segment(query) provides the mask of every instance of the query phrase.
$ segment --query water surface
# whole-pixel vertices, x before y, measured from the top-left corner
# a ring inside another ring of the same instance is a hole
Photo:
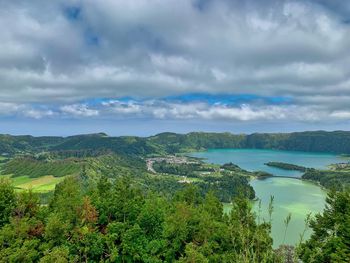
[[[272,217],[272,236],[274,240],[274,246],[276,247],[283,243],[292,245],[297,243],[305,228],[305,219],[307,214],[310,213],[315,214],[322,211],[324,207],[326,193],[318,186],[309,182],[288,178],[269,178],[264,180],[255,180],[251,182],[258,198],[261,199],[261,218],[267,220],[269,219],[268,212],[268,205],[270,200],[270,196],[274,195],[274,209]],[[284,233],[285,229],[284,220],[288,215],[290,212],[292,215],[290,223],[287,229],[286,238],[284,240]],[[254,202],[254,209],[258,215],[258,202]],[[311,233],[309,228],[305,233],[305,238],[309,237]]]
[[[205,152],[200,152],[192,153],[191,156],[207,159],[207,162],[221,164],[231,162],[240,166],[240,167],[249,171],[265,171],[275,175],[284,176],[300,177],[302,173],[298,171],[292,171],[284,170],[273,167],[266,166],[265,163],[273,161],[290,163],[310,168],[325,168],[330,164],[345,161],[345,159],[333,154],[307,152],[289,151],[272,150],[252,149],[211,149]]]
[[[322,211],[325,203],[326,192],[317,185],[313,183],[291,178],[268,178],[263,180],[252,180],[251,184],[256,192],[256,196],[261,200],[261,211],[259,214],[258,202],[254,202],[254,209],[257,215],[260,215],[260,221],[264,220],[268,221],[268,207],[270,196],[274,195],[274,210],[272,218],[272,236],[274,240],[274,248],[284,243],[294,245],[299,241],[300,236],[303,232],[305,227],[304,221],[308,213],[315,214]],[[221,164],[231,162],[249,171],[265,171],[278,176],[299,177],[303,174],[298,171],[288,171],[264,165],[264,163],[272,161],[291,163],[311,168],[325,168],[330,164],[345,161],[341,157],[331,154],[304,152],[252,149],[211,149],[205,152],[192,153],[191,156],[203,158],[208,162],[212,163]],[[284,239],[284,230],[285,232],[284,220],[290,212],[292,214],[292,218],[288,228],[285,240]],[[309,228],[305,234],[305,238],[309,238],[311,231]]]

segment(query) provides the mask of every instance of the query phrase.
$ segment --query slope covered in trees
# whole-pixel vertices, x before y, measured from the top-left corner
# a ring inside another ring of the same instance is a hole
[[[252,211],[250,202],[246,198],[237,197],[233,199],[233,208],[229,214],[224,214],[222,205],[213,192],[209,192],[203,197],[197,187],[190,185],[170,196],[143,189],[125,177],[114,180],[102,177],[97,181],[87,180],[81,175],[67,178],[57,186],[53,196],[47,206],[41,206],[37,195],[30,191],[16,193],[8,181],[0,179],[0,262],[253,262],[298,262],[296,258],[282,250],[273,251],[270,233],[270,222],[259,223]],[[350,262],[350,246],[349,242],[350,198],[349,192],[331,192],[327,199],[327,206],[324,212],[311,221],[310,225],[314,232],[311,238],[298,247],[294,256],[298,256],[305,262]],[[284,256],[288,257],[290,261],[285,261]]]
[[[42,151],[42,150],[50,148],[52,146],[62,143],[65,139],[61,137],[53,137],[47,136],[43,137],[23,136],[0,135],[0,155],[5,153],[11,155],[17,153]]]
[[[170,154],[180,152],[197,151],[212,148],[250,148],[273,149],[304,151],[324,152],[350,154],[350,132],[344,131],[327,132],[323,131],[314,131],[312,132],[282,133],[257,133],[248,135],[240,134],[195,132],[186,134],[164,133],[149,137],[137,137],[133,136],[111,137],[103,133],[65,137],[43,137],[21,136],[0,135],[0,154],[11,154],[27,152],[39,152],[44,150],[51,151],[67,151],[108,150],[119,154],[138,155],[161,154]]]
[[[52,154],[48,153],[33,156],[17,157],[3,164],[0,174],[9,176],[10,174],[14,184],[20,189],[31,187],[35,191],[39,191],[42,183],[50,183],[52,189],[53,185],[49,182],[41,182],[46,179],[51,178],[53,183],[61,181],[54,178],[83,174],[86,179],[97,180],[103,176],[107,177],[113,180],[127,176],[142,189],[147,190],[153,190],[168,195],[172,195],[177,191],[184,188],[189,181],[194,185],[198,187],[200,194],[203,196],[210,191],[215,191],[220,194],[218,196],[221,202],[230,202],[232,197],[242,194],[249,199],[253,199],[255,195],[253,188],[249,184],[249,177],[255,174],[246,172],[224,173],[216,172],[217,168],[201,163],[194,167],[196,168],[215,171],[215,174],[211,175],[200,176],[184,164],[175,167],[171,166],[171,173],[163,173],[151,174],[147,172],[145,160],[136,156],[120,155],[109,153],[91,157],[70,157],[64,158],[64,152],[56,153]],[[72,152],[68,152],[66,156],[71,156]],[[189,179],[183,180],[185,174]],[[196,179],[190,181],[191,177]]]
[[[314,181],[329,189],[342,190],[348,188],[350,188],[350,171],[348,170],[323,170],[311,169],[307,169],[305,173],[303,174],[302,178],[308,180]]]
[[[285,170],[292,170],[297,171],[304,172],[308,169],[305,167],[293,164],[281,162],[268,162],[264,164],[268,166],[274,167]]]
[[[210,192],[203,199],[196,188],[191,186],[177,193],[170,198],[150,192],[144,192],[125,178],[111,181],[103,177],[94,185],[87,184],[77,177],[70,177],[56,187],[55,193],[48,206],[40,206],[38,197],[30,192],[15,194],[8,182],[0,181],[0,262],[157,262],[274,262],[276,256],[272,249],[272,241],[269,235],[270,227],[268,223],[257,224],[248,201],[240,198],[235,199],[232,211],[228,216],[224,214],[219,200]]]
[[[13,177],[20,176],[28,176],[33,178],[48,175],[52,175],[56,177],[60,177],[73,174],[76,174],[80,172],[83,163],[79,160],[73,159],[60,160],[48,161],[38,160],[34,158],[30,157],[19,157],[21,158],[16,158],[9,161],[4,164],[2,172],[4,174],[12,174]]]
[[[330,192],[326,200],[327,204],[323,213],[318,215],[309,223],[313,231],[312,237],[300,246],[299,251],[300,258],[305,262],[313,263],[320,262],[330,262],[343,263],[350,262],[350,191],[340,192]]]

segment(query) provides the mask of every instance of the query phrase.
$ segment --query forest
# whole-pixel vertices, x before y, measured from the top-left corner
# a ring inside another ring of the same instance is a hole
[[[350,171],[348,170],[341,170],[339,171],[329,170],[307,169],[305,173],[303,174],[302,178],[308,180],[314,181],[318,183],[324,187],[328,189],[343,190],[347,188],[350,188]]]
[[[216,133],[194,132],[186,134],[167,133],[163,133],[148,137],[123,136],[117,137],[109,136],[104,133],[71,136],[67,137],[44,137],[22,136],[0,135],[0,153],[12,155],[18,153],[50,151],[71,151],[106,150],[121,154],[137,155],[158,154],[171,154],[181,152],[185,152],[203,150],[213,148],[246,148],[269,149],[321,152],[348,154],[350,153],[350,132],[346,131],[336,131],[332,132],[320,131],[312,131],[310,132],[280,133],[260,133],[248,134]]]
[[[297,262],[298,257],[307,262],[349,262],[350,258],[349,242],[350,198],[349,192],[331,192],[327,199],[328,206],[324,212],[309,222],[314,233],[308,241],[300,243],[291,255],[284,247],[272,250],[272,240],[270,236],[271,222],[259,222],[252,210],[249,200],[239,195],[232,199],[233,209],[227,214],[223,213],[222,203],[211,190],[203,197],[196,186],[190,185],[170,196],[165,196],[156,192],[143,190],[126,177],[113,180],[103,176],[97,181],[88,180],[82,175],[67,178],[57,186],[47,206],[41,206],[38,195],[29,190],[17,193],[9,181],[4,179],[0,179],[0,262],[254,262]],[[270,214],[274,213],[272,204]]]
[[[255,198],[255,192],[248,182],[251,178],[272,176],[264,172],[249,172],[232,163],[217,165],[207,164],[198,159],[180,164],[163,161],[153,163],[154,173],[148,170],[146,163],[149,157],[214,147],[245,147],[248,137],[244,135],[195,133],[184,135],[166,133],[146,138],[134,137],[110,137],[102,133],[67,137],[0,136],[1,153],[0,162],[0,262],[247,262],[297,262],[301,259],[305,262],[350,262],[350,256],[350,221],[349,166],[343,163],[326,170],[306,169],[302,179],[313,180],[330,189],[326,207],[323,213],[307,219],[304,226],[313,229],[314,233],[309,240],[302,240],[294,247],[284,245],[274,250],[271,229],[273,210],[273,199],[269,208],[270,220],[262,220],[261,215],[252,211],[252,202]],[[266,136],[254,135],[258,139],[254,145],[258,147],[274,147],[272,141],[288,140],[292,135],[275,134]],[[224,212],[223,203],[231,203],[232,210]],[[287,230],[289,222],[287,217],[284,225]],[[320,135],[315,133],[316,142]],[[283,167],[289,170],[296,167]]]
[[[289,170],[293,170],[303,172],[304,172],[308,169],[305,167],[293,164],[281,162],[266,162],[265,165],[278,168],[280,169]]]

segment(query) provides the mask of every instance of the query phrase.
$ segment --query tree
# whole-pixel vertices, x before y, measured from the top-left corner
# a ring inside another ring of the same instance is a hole
[[[13,186],[12,186],[10,180],[0,178],[0,227],[9,222],[9,219],[16,205],[16,198]]]
[[[313,229],[313,233],[310,239],[300,245],[299,250],[300,258],[305,262],[335,262],[339,263],[344,262],[350,262],[350,191],[337,192],[333,191],[328,194],[326,201],[326,206],[322,214],[318,214],[310,223],[310,227]]]

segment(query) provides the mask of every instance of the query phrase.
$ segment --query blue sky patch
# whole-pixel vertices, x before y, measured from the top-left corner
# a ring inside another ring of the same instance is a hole
[[[79,7],[73,6],[69,6],[71,7],[65,7],[63,11],[66,18],[70,20],[78,20],[81,13],[81,8]]]
[[[269,97],[261,96],[253,94],[218,94],[212,95],[214,94],[196,93],[188,93],[190,94],[185,94],[177,96],[170,96],[165,98],[165,100],[170,101],[178,101],[186,103],[197,101],[198,102],[205,102],[209,104],[213,104],[218,103],[235,105],[245,103],[253,103],[258,101],[262,101],[268,104],[283,104],[291,102],[291,98],[279,96],[273,96]]]

